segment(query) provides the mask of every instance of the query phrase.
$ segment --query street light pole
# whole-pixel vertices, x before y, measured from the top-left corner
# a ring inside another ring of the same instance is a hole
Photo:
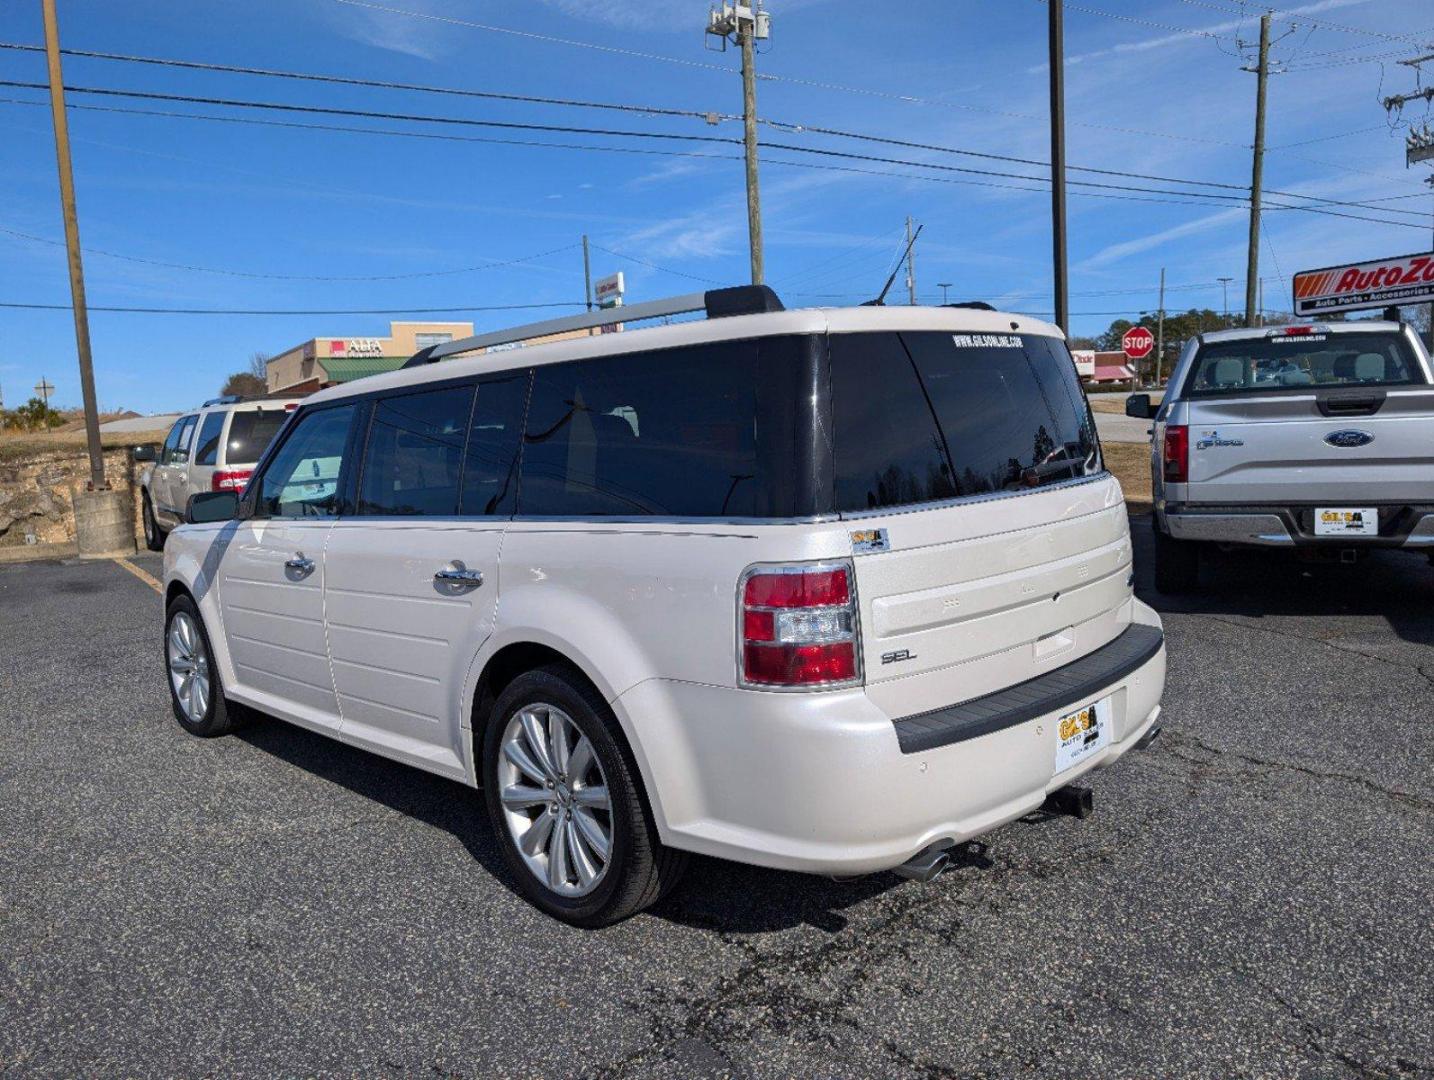
[[[55,0],[42,0],[42,8],[51,106],[56,148],[63,221],[65,233],[78,359],[90,469],[90,490],[99,491],[106,489],[92,361],[76,204],[65,107]]]
[[[1223,309],[1223,328],[1229,329],[1228,287],[1233,278],[1227,276],[1216,278],[1222,285]]]
[[[937,285],[942,289],[943,297],[942,303],[944,307],[949,301],[947,289],[954,283],[945,282],[938,282]]]
[[[1048,0],[1049,24],[1050,131],[1051,151],[1053,262],[1054,304],[1055,323],[1069,336],[1067,264],[1065,154],[1065,117],[1063,63],[1063,0]]]

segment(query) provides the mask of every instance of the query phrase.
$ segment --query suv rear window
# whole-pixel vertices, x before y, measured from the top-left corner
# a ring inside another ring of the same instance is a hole
[[[798,392],[804,350],[797,338],[765,338],[730,341],[541,366],[535,370],[520,469],[518,512],[523,515],[598,516],[786,517],[796,513],[796,410],[804,400],[810,413],[811,388]]]
[[[835,442],[834,475],[836,510],[851,512],[1007,491],[1018,491],[1098,473],[1102,469],[1094,425],[1068,350],[1060,340],[1031,335],[914,332],[834,335],[831,339],[832,410]]]
[[[1423,383],[1423,378],[1405,337],[1397,332],[1354,332],[1290,334],[1277,330],[1267,337],[1203,343],[1196,353],[1184,390],[1186,396],[1207,396],[1359,386],[1385,386]]]
[[[264,451],[283,425],[289,413],[280,407],[270,409],[254,410],[237,410],[232,414],[226,451],[225,465],[251,465],[257,463]]]

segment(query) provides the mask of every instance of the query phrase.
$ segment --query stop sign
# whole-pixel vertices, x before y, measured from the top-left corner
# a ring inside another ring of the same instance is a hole
[[[1122,338],[1122,350],[1129,359],[1138,360],[1145,358],[1153,351],[1155,343],[1155,337],[1148,328],[1141,326],[1134,326],[1125,332]]]

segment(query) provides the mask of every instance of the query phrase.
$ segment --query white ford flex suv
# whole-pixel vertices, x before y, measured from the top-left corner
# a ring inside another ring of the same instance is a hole
[[[200,409],[179,418],[172,426],[162,446],[150,445],[135,447],[134,460],[151,465],[140,476],[142,519],[147,547],[155,552],[162,549],[168,532],[183,521],[189,496],[198,492],[242,490],[258,460],[291,411],[297,407],[297,399],[246,401],[233,395],[207,400]]]
[[[1210,545],[1297,548],[1305,557],[1351,560],[1377,546],[1434,552],[1434,397],[1429,356],[1410,326],[1368,320],[1223,331],[1196,336],[1186,345],[1158,412],[1145,394],[1127,400],[1127,414],[1154,418],[1152,451],[1156,586],[1163,592],[1182,592],[1196,586],[1202,550]]]
[[[405,368],[310,396],[265,455],[245,492],[196,495],[165,551],[167,672],[178,722],[199,736],[228,732],[244,706],[481,789],[517,887],[544,910],[578,925],[604,925],[652,903],[675,879],[688,852],[841,877],[888,870],[923,879],[941,869],[952,846],[1038,808],[1051,794],[1068,803],[1075,779],[1154,737],[1166,673],[1161,621],[1132,594],[1132,552],[1121,488],[1103,466],[1091,417],[1060,330],[1032,319],[965,307],[784,310],[768,288],[743,286],[481,336],[420,351]],[[492,351],[516,340],[694,310],[707,318]]]

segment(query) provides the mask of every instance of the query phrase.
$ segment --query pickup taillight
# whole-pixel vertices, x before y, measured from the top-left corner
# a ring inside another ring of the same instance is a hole
[[[212,474],[211,485],[211,490],[216,492],[223,491],[233,491],[241,494],[252,474],[252,468],[242,470],[217,470]]]
[[[857,621],[853,569],[850,563],[756,567],[744,573],[739,595],[741,685],[758,688],[832,688],[861,682],[860,646],[856,636]]]
[[[1163,477],[1168,482],[1186,483],[1188,479],[1188,456],[1189,450],[1188,427],[1183,425],[1167,425],[1164,436],[1163,451]]]

